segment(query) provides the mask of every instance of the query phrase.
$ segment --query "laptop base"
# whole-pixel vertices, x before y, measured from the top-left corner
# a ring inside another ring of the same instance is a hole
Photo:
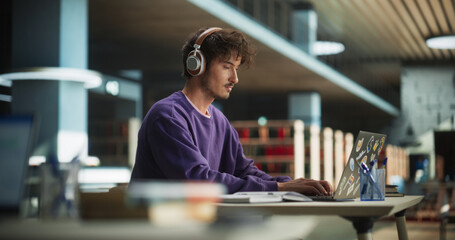
[[[339,199],[335,198],[332,196],[307,196],[310,198],[314,201],[319,201],[336,202],[353,201],[356,199],[349,199],[351,198],[343,199]]]

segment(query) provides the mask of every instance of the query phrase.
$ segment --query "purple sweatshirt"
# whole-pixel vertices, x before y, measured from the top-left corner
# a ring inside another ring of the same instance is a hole
[[[180,90],[154,104],[145,117],[138,135],[138,145],[136,155],[136,160],[131,177],[131,181],[139,179],[206,180],[226,184],[229,193],[240,191],[277,191],[277,182],[283,182],[292,180],[288,177],[280,177],[274,178],[256,168],[252,160],[245,157],[236,131],[221,111],[210,105],[208,109],[211,117],[207,118],[197,111]]]

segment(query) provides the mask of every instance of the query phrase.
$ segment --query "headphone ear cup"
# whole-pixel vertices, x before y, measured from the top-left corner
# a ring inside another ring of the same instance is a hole
[[[205,58],[203,54],[198,50],[194,50],[190,52],[186,61],[187,70],[190,75],[194,76],[198,76],[202,74],[205,70]]]

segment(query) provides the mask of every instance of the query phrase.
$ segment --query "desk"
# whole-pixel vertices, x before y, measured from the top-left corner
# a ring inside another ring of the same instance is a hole
[[[249,240],[253,239],[270,240],[284,240],[295,239],[309,233],[316,223],[313,219],[300,216],[277,216],[260,221],[234,224],[230,223],[218,225],[196,224],[189,224],[182,226],[173,226],[159,227],[152,224],[146,220],[100,220],[82,221],[73,219],[59,220],[43,220],[35,219],[11,220],[7,221],[0,219],[0,239],[19,240],[27,240],[31,239],[38,240],[100,240],[104,239],[115,240],[216,240]],[[284,234],[279,230],[289,228]]]
[[[359,240],[372,239],[371,231],[375,221],[383,217],[394,215],[396,220],[398,234],[399,240],[408,240],[407,233],[405,215],[406,209],[419,203],[423,198],[423,196],[406,196],[404,197],[390,197],[385,199],[385,201],[361,201],[357,199],[353,201],[339,202],[291,202],[275,203],[253,204],[241,204],[223,203],[219,204],[219,213],[221,216],[230,214],[236,211],[249,211],[254,210],[265,214],[276,215],[338,215],[352,222],[357,234]]]

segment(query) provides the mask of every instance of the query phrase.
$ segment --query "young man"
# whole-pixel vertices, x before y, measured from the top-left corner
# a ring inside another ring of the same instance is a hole
[[[131,180],[141,179],[206,180],[226,184],[229,193],[241,191],[294,191],[309,195],[328,195],[332,193],[332,188],[328,182],[301,178],[292,181],[289,177],[278,177],[274,178],[256,168],[253,164],[253,160],[245,158],[236,130],[231,126],[224,114],[210,104],[216,99],[227,99],[234,86],[239,82],[237,71],[242,64],[249,65],[252,59],[253,53],[250,45],[244,35],[238,31],[215,28],[201,29],[189,39],[183,46],[183,74],[186,79],[186,83],[183,89],[154,104],[145,117],[139,132],[135,166],[133,170]]]

